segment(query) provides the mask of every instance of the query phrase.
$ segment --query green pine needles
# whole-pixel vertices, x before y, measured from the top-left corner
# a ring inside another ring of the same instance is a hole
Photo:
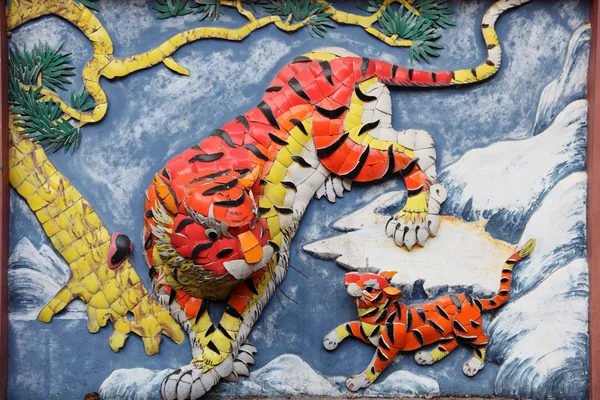
[[[39,43],[30,52],[25,45],[22,52],[15,48],[9,50],[9,65],[8,88],[11,110],[16,116],[16,126],[21,127],[21,132],[34,141],[39,142],[49,151],[55,152],[61,149],[74,151],[79,145],[81,139],[79,128],[73,125],[63,117],[63,113],[59,105],[51,99],[44,100],[43,88],[54,91],[58,88],[64,90],[71,84],[70,78],[75,75],[74,68],[70,63],[72,55],[60,51],[62,44],[53,48],[48,45]],[[71,106],[81,111],[87,111],[94,107],[94,103],[86,102],[89,96],[83,87],[79,92],[71,94]]]

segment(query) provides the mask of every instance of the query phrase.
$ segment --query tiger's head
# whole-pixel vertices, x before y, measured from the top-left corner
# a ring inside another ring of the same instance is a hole
[[[172,188],[174,197],[180,200],[177,206],[177,213],[173,219],[170,243],[176,252],[185,259],[191,260],[194,265],[214,275],[230,275],[237,280],[245,279],[254,272],[266,266],[273,256],[274,250],[268,243],[270,238],[265,220],[258,219],[256,203],[253,194],[240,183],[238,177],[231,173],[221,172],[200,179],[196,178],[191,180],[185,175],[171,181],[170,188]]]
[[[344,279],[348,294],[356,299],[358,305],[362,308],[377,306],[385,303],[390,299],[397,301],[405,297],[399,289],[390,285],[390,280],[397,273],[385,271],[378,274],[370,273],[348,273]]]

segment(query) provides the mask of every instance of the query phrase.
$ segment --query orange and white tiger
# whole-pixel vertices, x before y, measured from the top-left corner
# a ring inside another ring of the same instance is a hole
[[[417,350],[424,346],[438,344],[432,351],[418,351],[415,355],[415,361],[421,365],[430,365],[444,358],[452,351],[457,348],[460,341],[474,348],[473,356],[463,366],[464,374],[471,377],[484,367],[488,338],[483,331],[481,315],[483,311],[496,309],[507,302],[510,295],[512,270],[516,263],[531,254],[535,246],[533,238],[508,258],[503,267],[500,282],[500,288],[494,297],[487,299],[474,298],[468,293],[447,295],[429,303],[420,305],[406,305],[401,302],[404,296],[400,290],[390,285],[390,281],[396,272],[368,273],[348,273],[344,280],[348,293],[354,298],[358,309],[359,321],[353,321],[340,325],[325,336],[323,343],[326,350],[334,350],[345,338],[354,337],[377,347],[376,353],[366,371],[349,378],[346,382],[347,389],[354,391],[370,386],[400,352]]]

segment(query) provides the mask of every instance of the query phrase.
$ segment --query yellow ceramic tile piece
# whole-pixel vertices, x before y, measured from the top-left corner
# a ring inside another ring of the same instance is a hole
[[[80,256],[79,254],[73,246],[69,246],[61,250],[61,254],[65,260],[69,263],[71,263],[78,259]]]
[[[89,303],[92,307],[99,308],[107,308],[109,307],[109,303],[106,298],[106,297],[102,291],[98,291],[90,300]]]
[[[163,61],[166,66],[173,71],[177,73],[182,75],[189,76],[190,72],[188,69],[182,67],[177,63],[175,62],[173,58],[169,57],[168,57],[163,60]]]
[[[263,196],[268,197],[274,206],[275,205],[281,207],[283,203],[287,189],[283,186],[279,184],[267,183],[265,187]]]
[[[26,199],[30,197],[37,192],[37,188],[30,183],[26,181],[24,181],[21,185],[17,187],[17,191],[20,195]]]
[[[101,284],[101,282],[95,274],[90,274],[85,277],[85,278],[81,280],[81,283],[86,290],[90,293],[93,294],[97,293],[100,288]]]
[[[39,194],[35,193],[28,198],[27,201],[30,207],[34,212],[48,205],[48,201],[47,203]]]

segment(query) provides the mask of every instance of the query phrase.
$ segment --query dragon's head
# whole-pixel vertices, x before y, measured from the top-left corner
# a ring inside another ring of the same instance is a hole
[[[345,276],[344,281],[348,293],[357,300],[359,306],[363,308],[377,306],[381,305],[390,299],[394,301],[401,300],[404,296],[400,290],[390,285],[390,280],[397,272],[380,272],[379,274],[369,273],[350,273]]]
[[[236,176],[221,172],[219,176],[187,182],[181,197],[178,215],[174,218],[171,239],[171,243],[176,251],[185,258],[193,260],[194,264],[205,270],[217,275],[228,273],[236,279],[241,280],[247,278],[250,274],[267,265],[275,250],[267,243],[270,238],[264,221],[257,218],[257,207],[252,193],[240,184]]]

